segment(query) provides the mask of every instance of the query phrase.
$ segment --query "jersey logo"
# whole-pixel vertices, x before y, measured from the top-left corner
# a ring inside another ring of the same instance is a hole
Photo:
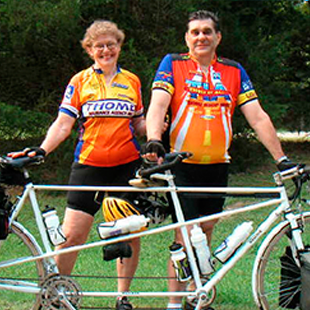
[[[114,82],[112,83],[112,87],[116,87],[124,89],[128,89],[130,87],[127,85],[122,84]]]
[[[130,118],[135,115],[135,107],[134,103],[127,101],[111,99],[104,99],[106,100],[90,101],[84,104],[82,108],[82,113],[84,117],[121,117]]]
[[[161,78],[166,79],[173,77],[172,76],[172,74],[168,72],[163,71],[159,71],[161,72],[158,72],[158,74]]]
[[[68,85],[65,92],[64,97],[64,102],[69,103],[71,102],[71,97],[72,99],[74,92],[74,88],[75,90],[74,86],[70,85]]]
[[[247,91],[253,88],[253,86],[250,80],[246,80],[248,81],[243,81],[242,83],[242,87],[244,91]]]

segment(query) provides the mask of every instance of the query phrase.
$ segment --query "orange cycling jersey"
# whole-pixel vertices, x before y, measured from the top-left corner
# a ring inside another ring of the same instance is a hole
[[[139,158],[138,144],[134,137],[133,129],[131,122],[133,118],[142,116],[144,112],[141,97],[141,83],[137,76],[124,69],[118,68],[117,74],[107,86],[102,70],[91,67],[76,74],[71,80],[65,92],[60,108],[60,112],[65,113],[71,116],[79,119],[79,136],[77,145],[75,151],[75,162],[86,165],[106,167],[114,166],[128,163]]]
[[[227,163],[230,159],[228,152],[232,138],[232,117],[235,107],[245,104],[257,98],[257,95],[247,74],[241,65],[231,60],[215,57],[208,69],[207,72],[203,70],[197,61],[188,54],[168,54],[163,59],[157,71],[153,84],[152,89],[159,89],[167,91],[172,97],[170,106],[172,116],[170,134],[170,146],[172,151],[185,151],[192,152],[193,156],[185,162],[199,164]]]

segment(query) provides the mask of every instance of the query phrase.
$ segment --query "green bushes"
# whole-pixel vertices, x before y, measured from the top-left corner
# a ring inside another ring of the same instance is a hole
[[[50,114],[41,112],[38,112],[34,110],[22,110],[19,106],[15,105],[10,105],[0,102],[0,134],[3,139],[12,140],[16,139],[21,141],[26,139],[39,137],[45,134],[48,127],[51,122],[52,118]]]

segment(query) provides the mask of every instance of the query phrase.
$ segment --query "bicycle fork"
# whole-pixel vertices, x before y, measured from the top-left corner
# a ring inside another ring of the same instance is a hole
[[[285,214],[285,218],[290,222],[291,232],[291,236],[288,236],[289,238],[290,247],[292,251],[292,253],[294,260],[299,268],[301,267],[300,259],[299,257],[299,253],[305,250],[305,245],[303,244],[302,237],[302,232],[303,234],[302,227],[302,215],[298,214],[296,215],[292,213]]]

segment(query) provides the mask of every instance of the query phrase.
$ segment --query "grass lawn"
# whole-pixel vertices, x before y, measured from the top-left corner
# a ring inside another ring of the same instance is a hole
[[[142,243],[140,261],[136,276],[131,287],[131,291],[167,291],[167,263],[169,259],[169,247],[173,240],[173,231],[142,238]],[[251,285],[251,273],[258,244],[232,269],[217,286],[217,297],[213,305],[216,310],[252,310],[256,309],[252,296]],[[115,261],[105,262],[102,257],[102,247],[81,251],[74,270],[74,275],[81,287],[88,290],[97,291],[101,289],[113,291],[116,289],[116,280]],[[212,251],[231,233],[236,225],[246,220],[250,220],[257,224],[268,215],[271,209],[267,207],[259,210],[221,220],[216,227],[212,243]],[[250,172],[231,175],[230,180],[230,186],[273,186],[272,175],[276,166],[270,164]],[[29,304],[25,294],[8,293],[0,290],[0,310],[29,310]],[[64,194],[56,193],[45,195],[39,194],[41,206],[49,205],[57,207],[58,214],[62,217],[66,202]],[[82,302],[82,308],[91,309],[114,309],[115,298],[84,298]],[[153,309],[157,308],[164,309],[168,300],[161,298],[138,298],[132,297],[131,300],[135,307]],[[31,210],[27,208],[19,217],[20,221],[31,231],[35,234]],[[250,203],[249,199],[243,200],[230,198],[226,200],[225,208],[235,208]],[[102,214],[98,213],[95,219],[95,224],[89,237],[89,242],[100,240],[95,226],[103,220]],[[18,252],[18,244],[8,245],[4,244],[0,251],[1,258],[14,248]],[[30,276],[33,266],[15,268],[16,276],[26,273]],[[305,159],[303,162],[308,162],[304,156],[299,156],[298,160]],[[0,271],[1,277],[3,271]],[[26,255],[22,253],[18,255]]]

